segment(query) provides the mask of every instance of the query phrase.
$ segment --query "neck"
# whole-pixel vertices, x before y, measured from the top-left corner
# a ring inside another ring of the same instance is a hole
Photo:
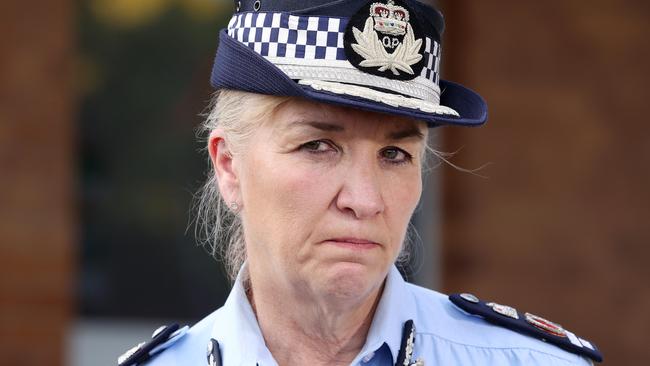
[[[316,366],[321,365],[349,365],[359,353],[365,342],[383,286],[374,290],[365,298],[322,302],[314,299],[310,299],[301,294],[295,296],[280,291],[272,286],[259,285],[252,279],[248,294],[249,300],[254,310],[267,347],[280,366],[307,364]]]

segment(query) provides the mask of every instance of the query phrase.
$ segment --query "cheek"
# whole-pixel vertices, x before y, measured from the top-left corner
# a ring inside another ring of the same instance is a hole
[[[415,209],[420,199],[422,190],[421,176],[419,172],[413,173],[391,179],[385,194],[385,199],[387,214],[395,240],[400,246],[406,233],[408,224]]]
[[[328,206],[332,199],[333,192],[329,188],[333,186],[328,183],[328,177],[324,170],[301,164],[294,164],[292,159],[276,159],[272,162],[264,162],[268,167],[271,163],[273,168],[257,174],[264,177],[265,194],[272,195],[265,197],[275,202],[274,207],[282,212],[288,213],[293,216],[304,217],[315,214]]]
[[[257,243],[273,245],[276,251],[286,252],[299,250],[299,246],[306,241],[309,235],[317,225],[319,220],[328,208],[333,196],[332,185],[327,183],[327,175],[324,171],[303,164],[299,164],[283,155],[277,155],[269,154],[268,158],[262,157],[251,159],[243,170],[251,173],[242,180],[242,196],[245,208],[244,217],[248,237]]]

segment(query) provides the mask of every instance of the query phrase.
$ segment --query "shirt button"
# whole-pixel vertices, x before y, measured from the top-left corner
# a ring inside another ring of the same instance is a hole
[[[375,353],[373,352],[369,354],[368,354],[362,358],[362,361],[363,363],[367,363],[372,360],[372,359],[375,355]]]

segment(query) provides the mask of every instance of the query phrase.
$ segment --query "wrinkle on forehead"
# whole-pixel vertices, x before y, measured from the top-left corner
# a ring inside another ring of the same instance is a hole
[[[296,128],[313,128],[335,132],[343,132],[348,130],[355,134],[378,137],[388,140],[397,140],[411,138],[424,141],[428,135],[428,128],[424,122],[410,118],[374,112],[310,101],[296,98],[288,101],[279,106],[274,112],[272,117],[273,121],[272,126],[274,133],[282,134]]]

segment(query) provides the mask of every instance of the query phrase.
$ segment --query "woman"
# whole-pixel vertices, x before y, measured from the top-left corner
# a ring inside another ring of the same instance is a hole
[[[219,91],[206,124],[212,175],[205,187],[199,211],[208,240],[221,255],[235,284],[225,305],[191,328],[164,327],[155,332],[151,342],[136,347],[121,358],[120,365],[459,365],[582,365],[601,358],[594,345],[553,323],[507,306],[482,301],[470,294],[446,296],[406,283],[394,266],[403,251],[409,221],[420,198],[428,128],[443,125],[480,125],[486,121],[486,105],[479,95],[459,85],[439,80],[440,38],[444,25],[440,12],[416,1],[241,1],[226,31],[222,31],[211,82]]]

